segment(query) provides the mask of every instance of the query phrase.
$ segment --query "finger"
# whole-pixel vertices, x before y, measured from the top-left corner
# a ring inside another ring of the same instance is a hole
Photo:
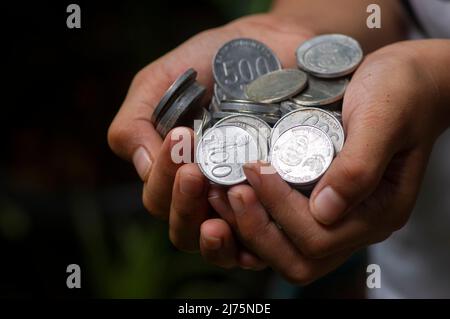
[[[277,226],[269,217],[264,208],[258,200],[254,191],[249,185],[240,185],[232,188],[228,192],[229,200],[235,214],[239,235],[244,244],[257,254],[261,259],[265,261],[274,269],[285,277],[289,281],[301,284],[306,284],[314,280],[332,270],[343,262],[352,254],[348,251],[321,259],[309,259],[304,257],[294,246]]]
[[[258,257],[252,253],[242,248],[240,249],[238,256],[238,263],[241,268],[247,270],[252,270],[259,271],[264,269],[267,268],[267,264]]]
[[[167,73],[164,69],[165,59],[163,58],[148,66],[137,74],[133,80],[126,98],[114,119],[108,131],[108,142],[111,148],[116,154],[125,159],[132,161],[141,179],[145,181],[148,175],[152,165],[157,157],[163,141],[151,122],[151,116],[156,105],[172,82],[176,79],[176,75]],[[184,71],[179,70],[180,73]]]
[[[305,255],[310,258],[321,258],[359,247],[369,242],[376,241],[390,233],[382,224],[383,220],[379,215],[379,207],[375,206],[365,209],[363,207],[353,211],[350,216],[337,225],[333,226],[328,226],[318,222],[313,217],[309,208],[309,200],[305,196],[293,189],[277,174],[261,174],[261,163],[245,164],[244,171],[246,176],[258,198],[269,214],[281,227],[293,244]]]
[[[329,225],[334,223],[343,217],[351,208],[356,206],[364,199],[374,191],[382,177],[385,170],[394,153],[394,143],[387,141],[383,141],[379,132],[369,132],[362,130],[357,131],[353,130],[348,133],[347,140],[342,150],[334,160],[328,170],[315,188],[311,196],[310,208],[313,215],[318,221],[324,224]]]
[[[229,202],[227,194],[227,190],[223,187],[214,184],[210,186],[208,196],[208,200],[212,207],[218,214],[221,217],[229,224],[232,230],[237,230],[236,221],[235,217]],[[239,245],[238,263],[241,268],[246,269],[257,270],[261,270],[267,267],[267,264],[264,262],[254,254],[247,250],[241,245]]]
[[[212,184],[209,189],[208,196],[208,200],[213,209],[217,212],[219,216],[223,218],[234,230],[236,226],[236,223],[233,212],[229,203],[227,195],[227,189],[218,185]]]
[[[215,265],[225,268],[230,268],[238,266],[238,249],[230,227],[223,219],[208,219],[201,225],[200,246],[202,256],[209,262]]]
[[[192,130],[184,127],[179,127],[172,130],[167,136],[162,146],[158,157],[153,167],[147,180],[144,184],[143,197],[143,202],[145,207],[153,216],[165,219],[167,219],[169,215],[171,199],[172,199],[172,190],[176,173],[179,167],[186,163],[192,162],[192,153],[194,134]]]
[[[156,106],[172,83],[184,72],[189,68],[194,68],[198,73],[198,81],[209,89],[211,87],[212,77],[210,62],[219,45],[232,35],[221,31],[215,38],[211,35],[214,31],[208,31],[195,36],[167,54],[145,67],[134,77],[126,98],[112,122],[108,132],[108,142],[112,150],[122,158],[132,161],[141,179],[145,180],[160,151],[162,140],[151,122],[151,116]]]
[[[172,195],[172,199],[169,220],[169,236],[173,244],[179,249],[185,251],[196,251],[199,247],[200,226],[208,217],[208,212],[209,206],[207,197],[208,189],[208,183],[196,164],[185,164],[179,168],[176,174]]]

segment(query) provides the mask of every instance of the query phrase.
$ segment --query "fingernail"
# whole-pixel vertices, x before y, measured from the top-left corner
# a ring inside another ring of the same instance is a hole
[[[132,161],[138,174],[144,182],[151,168],[152,164],[152,162],[148,153],[144,147],[139,147],[134,153],[132,159]]]
[[[245,211],[245,206],[241,195],[240,194],[229,191],[227,194],[231,207],[235,214],[240,215],[244,213]]]
[[[248,181],[251,185],[255,187],[259,187],[261,183],[260,175],[259,174],[257,170],[258,170],[258,166],[257,166],[254,164],[244,164],[243,167],[244,172]]]
[[[347,207],[345,200],[330,186],[325,186],[313,200],[311,209],[314,216],[318,221],[326,225],[331,224],[338,220],[341,215]]]
[[[195,176],[188,174],[181,174],[180,179],[180,192],[186,195],[188,195],[192,197],[198,197],[202,195],[203,193],[203,187],[204,185],[203,180]]]
[[[213,237],[207,236],[202,236],[202,240],[204,248],[208,250],[219,250],[222,246],[222,242],[220,238]]]

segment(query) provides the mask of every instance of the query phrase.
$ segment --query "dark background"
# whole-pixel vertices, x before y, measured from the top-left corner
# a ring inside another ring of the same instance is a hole
[[[303,290],[288,285],[268,271],[258,273],[238,270],[227,271],[208,265],[199,256],[177,252],[169,242],[166,225],[151,218],[141,204],[141,184],[132,166],[113,155],[106,142],[107,129],[125,96],[133,75],[141,68],[199,31],[221,25],[240,15],[267,10],[269,1],[127,1],[119,4],[103,1],[77,1],[81,8],[81,29],[67,29],[66,24],[68,1],[43,1],[2,5],[2,26],[5,52],[3,78],[2,134],[4,139],[0,167],[0,297],[117,297],[121,298],[210,297],[351,297],[360,296],[365,276],[361,261],[364,256],[357,258],[330,276]],[[82,289],[67,289],[66,284],[66,266],[73,263],[80,264],[82,273]]]

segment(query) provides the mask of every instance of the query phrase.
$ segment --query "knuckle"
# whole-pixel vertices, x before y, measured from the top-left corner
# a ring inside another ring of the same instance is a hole
[[[259,242],[264,241],[268,236],[269,231],[270,233],[270,225],[271,227],[270,221],[267,221],[267,222],[254,225],[249,225],[246,227],[240,227],[239,230],[240,235],[244,242],[248,242],[250,243],[255,242]]]
[[[108,130],[107,137],[108,143],[110,147],[116,154],[121,155],[123,152],[124,147],[127,145],[131,137],[132,132],[126,126],[122,126],[115,121],[111,124],[111,125]]]
[[[311,237],[304,239],[301,249],[302,253],[308,258],[313,259],[317,259],[322,258],[330,254],[332,244],[330,241],[318,236],[311,236]]]
[[[346,182],[347,183],[355,187],[355,189],[365,189],[373,185],[377,181],[378,177],[375,171],[368,166],[368,164],[364,161],[354,158],[350,161],[346,161],[342,162],[340,168]]]

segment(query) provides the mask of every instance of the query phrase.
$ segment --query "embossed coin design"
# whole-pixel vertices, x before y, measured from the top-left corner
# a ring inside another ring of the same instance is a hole
[[[318,108],[303,108],[291,112],[283,116],[272,129],[271,142],[272,146],[285,131],[297,125],[308,125],[313,126],[321,130],[328,135],[334,145],[335,153],[339,153],[342,149],[345,137],[343,128],[338,119],[329,112]]]
[[[214,183],[227,186],[238,184],[243,182],[247,179],[242,168],[243,164],[253,161],[257,161],[259,158],[257,140],[248,132],[242,128],[232,125],[221,125],[210,129],[205,132],[197,147],[196,155],[196,159],[200,169],[205,176]]]
[[[281,69],[281,63],[272,50],[262,43],[253,39],[239,38],[230,41],[224,44],[217,52],[213,60],[213,74],[215,81],[223,91],[223,94],[230,98],[245,99],[244,89],[246,85],[260,76],[273,71]],[[222,97],[218,96],[219,100]]]
[[[271,151],[271,164],[282,178],[289,183],[295,186],[300,186],[309,185],[318,181],[328,168],[333,160],[334,154],[333,144],[328,136],[316,127],[304,125],[301,125],[292,127],[286,131],[277,139]]]
[[[305,87],[307,83],[307,74],[301,71],[294,69],[285,69],[272,72],[263,75],[246,86],[245,91],[248,98],[253,101],[265,103],[276,103],[287,99],[301,92]]]
[[[363,52],[358,42],[354,39],[348,36],[340,34],[328,34],[312,38],[306,41],[299,46],[296,52],[298,66],[303,70],[318,77],[327,78],[333,78],[345,76],[353,72],[361,62],[363,57]]]

